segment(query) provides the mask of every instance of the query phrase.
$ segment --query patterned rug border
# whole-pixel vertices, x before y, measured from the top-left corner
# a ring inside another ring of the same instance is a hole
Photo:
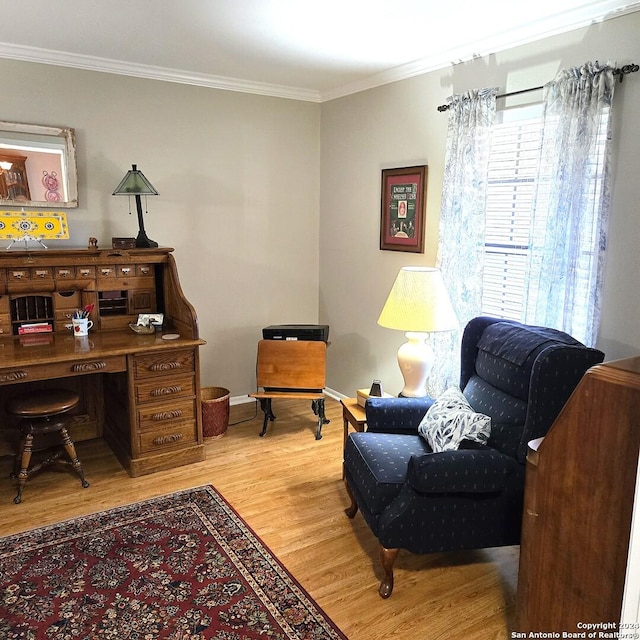
[[[342,632],[323,609],[286,567],[273,551],[221,493],[211,483],[187,489],[183,489],[82,515],[68,518],[51,524],[0,537],[0,559],[4,560],[18,554],[38,551],[38,549],[53,543],[60,544],[78,537],[78,533],[73,531],[68,532],[65,537],[59,537],[60,533],[66,529],[82,524],[84,529],[88,523],[96,532],[144,520],[138,511],[147,504],[151,508],[145,519],[155,514],[167,513],[190,506],[198,512],[198,516],[209,532],[221,546],[225,547],[225,552],[231,555],[236,554],[217,533],[215,525],[198,502],[198,495],[206,494],[209,499],[223,507],[231,514],[234,525],[250,539],[254,539],[262,556],[288,579],[295,594],[329,632],[328,638],[348,640]],[[256,593],[261,593],[264,597],[263,603],[275,618],[287,625],[278,609],[272,603],[252,574],[239,560],[236,566]],[[3,571],[0,567],[0,579],[4,578]]]

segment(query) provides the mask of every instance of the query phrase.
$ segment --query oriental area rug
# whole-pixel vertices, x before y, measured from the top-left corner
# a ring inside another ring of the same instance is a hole
[[[85,516],[0,539],[0,637],[4,640],[158,640],[250,640],[254,639],[285,640],[347,640],[341,632],[227,502],[210,486],[204,486]]]

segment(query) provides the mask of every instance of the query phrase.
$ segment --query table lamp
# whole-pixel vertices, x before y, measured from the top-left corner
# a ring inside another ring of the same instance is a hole
[[[135,196],[139,228],[138,235],[135,242],[135,247],[146,248],[158,247],[158,243],[149,239],[146,234],[143,217],[141,201],[141,196],[145,195],[145,211],[146,209],[146,196],[151,195],[159,195],[157,191],[151,184],[141,171],[137,169],[137,165],[133,164],[132,167],[127,173],[111,195],[120,195]]]
[[[433,364],[433,350],[427,342],[429,333],[455,330],[458,325],[456,316],[452,306],[439,269],[428,267],[403,267],[399,272],[377,321],[379,325],[388,328],[404,331],[408,342],[401,345],[398,351],[398,363],[404,379],[404,387],[399,395],[403,397],[422,397],[426,395],[426,381]]]

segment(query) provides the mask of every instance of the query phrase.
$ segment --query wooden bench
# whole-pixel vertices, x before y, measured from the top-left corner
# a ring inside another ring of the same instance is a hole
[[[316,440],[322,439],[321,428],[330,421],[325,418],[324,391],[326,380],[326,343],[321,341],[281,340],[262,340],[258,342],[257,363],[257,383],[258,391],[247,395],[259,400],[264,415],[263,428],[259,435],[263,437],[266,433],[269,422],[276,419],[272,411],[272,400],[278,398],[295,398],[311,400],[311,407],[318,420],[316,432]]]

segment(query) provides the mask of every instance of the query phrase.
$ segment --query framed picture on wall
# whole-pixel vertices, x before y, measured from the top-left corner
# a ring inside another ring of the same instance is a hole
[[[382,170],[381,207],[380,250],[387,250],[423,253],[425,236],[424,226],[425,222],[427,175],[427,165]]]

